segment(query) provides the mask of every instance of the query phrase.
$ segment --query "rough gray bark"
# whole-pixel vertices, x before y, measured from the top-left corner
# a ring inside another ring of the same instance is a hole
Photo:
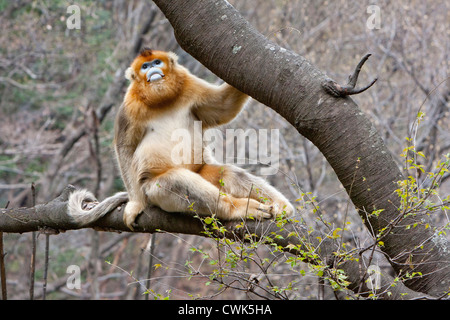
[[[154,0],[173,26],[177,40],[184,49],[222,79],[273,109],[286,119],[304,136],[316,145],[331,165],[371,233],[375,235],[385,227],[391,230],[383,239],[384,245],[381,249],[388,256],[395,271],[400,275],[409,270],[423,274],[405,283],[411,289],[438,295],[448,291],[450,286],[450,250],[446,239],[438,235],[434,228],[426,228],[423,224],[405,231],[405,226],[412,225],[424,217],[403,217],[403,213],[397,209],[400,205],[399,199],[395,193],[397,181],[404,179],[387,148],[373,125],[352,99],[333,97],[323,90],[322,85],[329,80],[327,76],[305,58],[270,41],[253,28],[228,2],[222,0],[186,1],[176,1]],[[378,217],[367,214],[380,209],[385,209]]]

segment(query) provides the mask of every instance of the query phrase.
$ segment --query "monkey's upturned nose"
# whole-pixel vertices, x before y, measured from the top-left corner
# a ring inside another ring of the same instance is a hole
[[[154,82],[160,80],[165,76],[161,69],[154,67],[153,67],[149,69],[146,76],[147,76],[147,82]]]

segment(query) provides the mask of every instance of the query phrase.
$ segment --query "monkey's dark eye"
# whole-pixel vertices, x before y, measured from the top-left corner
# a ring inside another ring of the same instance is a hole
[[[149,64],[148,63],[144,63],[141,68],[143,69],[141,70],[146,70],[149,66]]]
[[[153,65],[154,65],[158,66],[162,64],[162,61],[158,59],[153,61]]]

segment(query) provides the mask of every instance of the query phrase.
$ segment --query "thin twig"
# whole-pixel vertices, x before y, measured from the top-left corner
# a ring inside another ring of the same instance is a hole
[[[29,290],[30,300],[34,300],[34,291],[35,275],[36,253],[36,241],[37,236],[35,231],[31,234],[32,240],[32,251],[30,265],[30,288]],[[35,209],[36,205],[36,193],[34,181],[31,185],[32,197],[32,203],[34,210],[35,215],[36,213]]]
[[[2,298],[3,300],[7,300],[6,277],[6,274],[4,261],[4,257],[3,238],[3,232],[0,232],[0,272],[1,284]]]
[[[3,300],[7,300],[7,295],[6,276],[6,271],[4,259],[5,255],[4,253],[3,238],[3,232],[0,232],[0,272],[1,284],[2,298]],[[8,201],[5,207],[5,210],[8,206],[10,202]]]
[[[350,75],[348,83],[344,86],[337,83],[331,79],[327,78],[322,84],[322,86],[326,92],[334,96],[338,97],[342,97],[350,95],[358,94],[366,90],[372,86],[377,80],[377,78],[373,79],[369,84],[363,87],[359,88],[355,88],[358,77],[362,67],[367,60],[372,54],[366,54],[360,61],[354,71],[352,75]]]
[[[146,288],[147,286],[147,291],[150,291],[151,281],[153,270],[153,261],[155,246],[156,237],[156,233],[153,233],[151,236],[150,250],[149,261],[147,277],[147,281]],[[145,296],[145,300],[148,300],[149,298],[149,294],[146,294]]]
[[[50,235],[46,233],[45,238],[46,236],[45,247],[45,256],[43,281],[43,300],[46,300],[47,282],[48,274],[49,256],[49,239]]]

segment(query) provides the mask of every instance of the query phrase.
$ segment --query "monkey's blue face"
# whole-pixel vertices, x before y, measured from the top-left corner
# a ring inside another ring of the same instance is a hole
[[[168,52],[145,49],[137,56],[129,68],[125,71],[125,76],[128,80],[145,85],[146,86],[141,88],[145,90],[148,86],[152,87],[154,83],[155,86],[161,88],[168,81],[172,78],[171,73],[176,65],[177,57],[174,53]]]
[[[162,72],[162,68],[165,66],[164,62],[159,59],[155,59],[153,60],[148,62],[144,62],[141,67],[140,72],[146,76],[147,82],[151,82],[152,83],[160,80],[165,76],[163,70]]]

